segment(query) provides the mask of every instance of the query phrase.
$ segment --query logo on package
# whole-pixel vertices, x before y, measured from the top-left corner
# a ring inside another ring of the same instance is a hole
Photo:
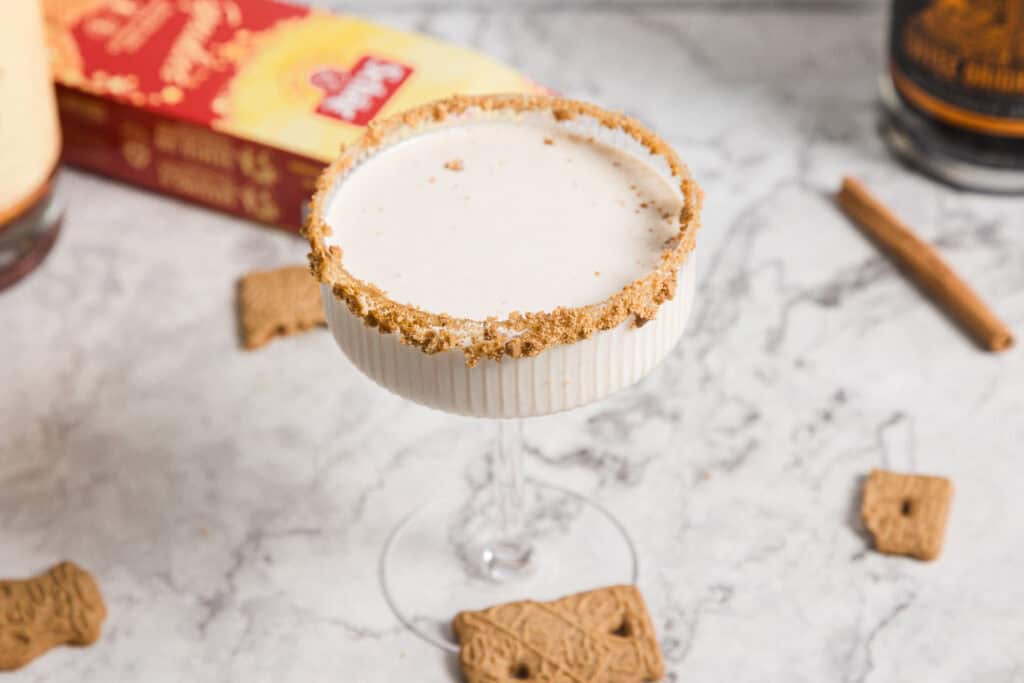
[[[361,58],[350,70],[345,71],[330,67],[319,68],[310,78],[311,83],[325,93],[315,112],[332,117],[357,126],[367,125],[411,74],[413,69],[405,65],[382,58],[365,56]]]

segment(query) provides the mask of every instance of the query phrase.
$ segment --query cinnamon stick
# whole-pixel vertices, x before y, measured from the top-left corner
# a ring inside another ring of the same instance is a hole
[[[924,290],[983,347],[991,351],[1002,351],[1013,345],[1014,339],[1011,331],[988,307],[978,296],[945,262],[936,250],[918,237],[915,233],[880,202],[856,179],[845,177],[837,197],[838,203],[845,213],[903,269]]]

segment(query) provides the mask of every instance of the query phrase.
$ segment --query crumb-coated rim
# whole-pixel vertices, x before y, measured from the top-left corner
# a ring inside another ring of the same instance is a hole
[[[331,286],[334,296],[345,303],[349,310],[382,333],[398,333],[401,341],[429,354],[459,348],[465,353],[467,364],[473,367],[482,358],[535,356],[548,347],[589,338],[596,332],[613,328],[630,318],[637,327],[654,318],[660,305],[675,295],[678,271],[695,245],[703,194],[685,165],[667,143],[632,118],[580,101],[541,95],[497,94],[493,95],[459,96],[426,104],[379,121],[371,122],[362,136],[344,150],[320,175],[303,232],[312,246],[309,256],[311,270],[320,282]],[[332,232],[325,219],[324,210],[336,181],[357,163],[409,132],[443,124],[447,119],[474,111],[519,114],[526,112],[549,112],[555,122],[590,116],[606,128],[623,131],[656,156],[663,157],[684,198],[676,237],[668,242],[657,264],[649,273],[633,281],[603,301],[579,307],[559,307],[549,311],[513,313],[503,320],[491,317],[481,321],[423,310],[413,305],[396,302],[375,284],[361,280],[343,268],[342,249],[325,241]]]

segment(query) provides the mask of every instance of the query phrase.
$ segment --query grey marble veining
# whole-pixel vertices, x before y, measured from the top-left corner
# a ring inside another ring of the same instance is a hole
[[[448,10],[399,4],[361,14],[485,50],[560,91],[631,112],[665,135],[688,161],[707,194],[699,251],[699,299],[687,333],[673,355],[644,382],[594,406],[526,423],[532,474],[595,496],[635,532],[642,577],[672,681],[788,681],[1009,683],[1024,681],[1024,496],[1024,462],[1024,357],[1018,349],[996,357],[979,352],[904,280],[835,209],[830,197],[843,174],[856,174],[930,239],[1016,329],[1024,329],[1024,201],[959,193],[910,173],[891,160],[876,137],[874,104],[885,18],[882,10],[806,13],[740,8],[724,12],[645,5],[542,12],[474,3]],[[0,297],[0,574],[30,575],[65,557],[96,573],[111,609],[106,631],[95,648],[57,650],[8,679],[29,682],[194,681],[357,682],[456,681],[450,658],[402,630],[381,598],[376,573],[379,548],[400,516],[431,493],[425,482],[482,487],[490,425],[422,409],[378,389],[346,362],[325,331],[279,341],[254,354],[238,350],[233,312],[235,279],[249,269],[299,261],[306,247],[293,237],[70,170],[60,183],[71,212],[54,254],[40,271]],[[945,555],[931,565],[874,554],[857,519],[858,479],[876,465],[948,475],[957,487]]]

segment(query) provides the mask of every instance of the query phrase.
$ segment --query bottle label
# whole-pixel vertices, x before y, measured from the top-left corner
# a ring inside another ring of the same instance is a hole
[[[36,0],[20,0],[4,4],[3,19],[0,23],[0,228],[33,205],[44,193],[60,154],[60,136],[40,5]]]
[[[1007,137],[1024,137],[1024,0],[894,0],[890,38],[891,68],[894,86],[904,100],[920,111],[951,126],[991,135]]]

